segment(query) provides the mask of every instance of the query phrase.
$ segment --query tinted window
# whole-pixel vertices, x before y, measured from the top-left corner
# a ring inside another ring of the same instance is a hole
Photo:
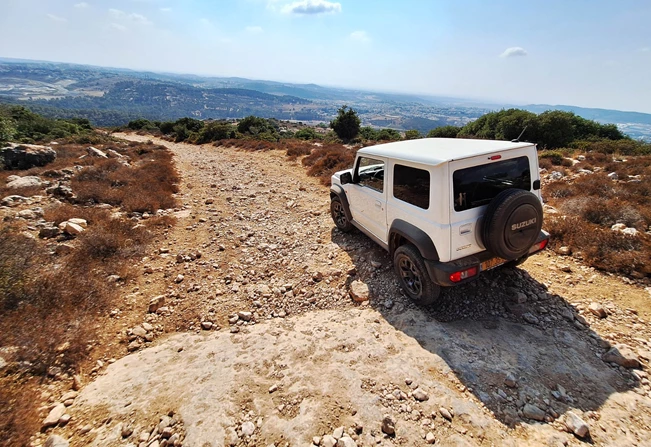
[[[380,192],[383,192],[384,178],[384,162],[382,161],[360,156],[358,167],[358,184],[371,188]]]
[[[430,185],[430,174],[428,171],[411,167],[399,165],[394,165],[394,175],[393,194],[395,198],[424,209],[429,209]]]
[[[505,189],[514,188],[531,190],[531,176],[528,158],[526,156],[468,168],[455,171],[453,175],[454,207],[455,211],[462,211],[488,204],[492,199]]]

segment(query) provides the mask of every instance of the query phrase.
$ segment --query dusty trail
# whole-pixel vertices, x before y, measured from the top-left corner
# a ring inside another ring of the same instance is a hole
[[[346,236],[334,230],[328,212],[328,191],[280,152],[251,153],[233,149],[172,143],[136,135],[120,135],[127,139],[166,144],[175,154],[182,180],[177,225],[158,241],[157,250],[142,261],[143,276],[138,287],[125,297],[124,329],[114,349],[136,351],[104,368],[97,379],[85,387],[70,409],[73,419],[63,430],[73,445],[155,445],[138,439],[144,430],[151,434],[161,415],[173,412],[182,427],[186,446],[254,445],[303,446],[343,425],[358,445],[424,445],[429,432],[439,445],[581,445],[584,441],[565,431],[564,419],[573,411],[588,424],[594,445],[648,445],[651,428],[651,398],[646,372],[614,366],[600,359],[611,343],[626,343],[645,364],[649,359],[649,293],[642,288],[584,267],[576,260],[545,254],[529,260],[522,269],[490,273],[473,284],[450,291],[438,310],[416,309],[399,293],[388,256],[358,232]],[[348,283],[359,278],[371,287],[370,301],[359,306],[348,297]],[[144,321],[157,335],[152,344],[137,337],[135,326]],[[396,436],[388,436],[381,432],[381,419],[387,413],[396,420]],[[609,316],[601,320],[587,309],[590,302],[600,302]],[[151,297],[165,296],[157,313],[146,312]]]

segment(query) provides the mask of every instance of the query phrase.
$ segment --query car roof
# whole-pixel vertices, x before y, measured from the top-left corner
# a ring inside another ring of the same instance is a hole
[[[490,140],[447,138],[426,138],[381,144],[359,149],[358,154],[371,156],[373,155],[405,161],[415,162],[430,165],[438,165],[450,161],[491,153],[533,146],[533,143]]]

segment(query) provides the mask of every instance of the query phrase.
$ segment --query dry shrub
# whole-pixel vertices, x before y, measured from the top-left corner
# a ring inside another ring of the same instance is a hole
[[[329,185],[333,173],[342,170],[352,167],[356,154],[356,150],[348,148],[342,145],[330,144],[313,150],[311,154],[303,159],[302,164],[308,167],[308,175],[319,178],[322,184]]]
[[[589,264],[605,271],[629,274],[636,271],[651,275],[651,238],[647,235],[642,233],[637,236],[630,236],[586,222],[578,217],[547,218],[546,229],[550,232],[553,247],[559,247],[564,245],[572,247],[576,251],[580,251],[583,255],[584,260]]]
[[[71,184],[78,201],[82,203],[106,203],[116,206],[120,206],[128,212],[147,212],[151,213],[163,208],[173,208],[176,204],[173,194],[178,192],[179,176],[174,166],[171,153],[163,147],[146,144],[130,145],[128,153],[132,160],[131,166],[127,166],[115,159],[87,159],[91,164],[83,169],[72,178]]]
[[[34,384],[25,378],[13,374],[0,378],[0,434],[0,447],[30,446],[30,438],[40,427],[40,421],[36,410],[40,400],[40,395],[36,392]]]

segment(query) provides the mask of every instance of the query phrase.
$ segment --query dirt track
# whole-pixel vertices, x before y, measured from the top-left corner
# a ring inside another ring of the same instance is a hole
[[[64,430],[73,445],[137,445],[139,432],[152,429],[159,415],[172,410],[183,420],[187,445],[310,445],[313,437],[329,434],[344,425],[359,445],[425,445],[424,436],[431,431],[438,445],[579,445],[584,441],[565,431],[563,422],[570,410],[587,422],[594,445],[647,445],[651,428],[651,400],[645,371],[612,366],[601,359],[611,343],[626,343],[645,363],[649,358],[649,293],[642,288],[586,268],[574,259],[545,254],[530,259],[521,270],[491,272],[479,281],[448,292],[437,310],[418,309],[399,293],[388,256],[357,231],[347,236],[335,230],[328,213],[329,191],[279,152],[252,153],[229,149],[154,141],[173,149],[182,178],[177,224],[142,263],[140,286],[124,298],[123,321],[130,327],[146,320],[159,333],[180,333],[158,336],[153,345],[114,362],[83,390],[70,411],[74,418]],[[348,285],[354,278],[366,282],[371,290],[370,302],[358,306],[348,296]],[[379,427],[384,413],[396,418],[396,437],[384,436]],[[149,299],[164,294],[166,311],[147,314]],[[587,310],[591,302],[601,303],[609,317],[600,319]],[[126,352],[127,333],[121,337],[105,346]],[[251,438],[240,432],[245,421],[253,421],[257,427]],[[251,322],[228,323],[239,312],[251,312]],[[123,440],[118,425],[123,423],[135,427],[134,434]],[[429,398],[421,402],[411,395],[417,385]],[[541,411],[542,422],[530,419],[532,406]],[[90,423],[94,430],[82,435],[78,429]],[[441,407],[453,413],[451,422],[442,416]],[[129,135],[124,138],[146,140],[151,138]]]

